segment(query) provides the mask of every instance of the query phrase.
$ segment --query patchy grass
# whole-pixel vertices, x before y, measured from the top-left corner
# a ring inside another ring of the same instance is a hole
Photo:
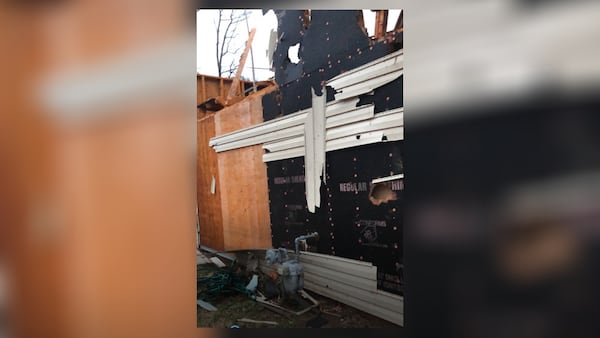
[[[287,318],[266,308],[259,303],[241,294],[228,294],[215,299],[210,303],[218,308],[218,311],[210,312],[198,307],[197,322],[197,327],[228,328],[235,324],[242,328],[304,328],[309,320],[313,319],[319,315],[317,309],[299,316],[291,315]],[[328,322],[321,327],[326,328],[395,328],[399,326],[353,308],[324,297],[310,293],[314,298],[319,301],[321,309],[339,315],[337,316],[323,313],[319,314]],[[257,320],[274,321],[280,324],[277,326],[266,324],[236,322],[242,318]]]

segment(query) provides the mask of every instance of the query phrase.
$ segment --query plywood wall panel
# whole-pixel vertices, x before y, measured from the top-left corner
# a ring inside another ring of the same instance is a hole
[[[200,244],[218,250],[224,250],[223,231],[223,225],[221,205],[221,192],[218,187],[219,175],[217,161],[217,154],[208,144],[210,138],[215,136],[215,119],[214,114],[198,119],[197,138],[197,198],[199,215],[200,235]],[[212,178],[215,178],[216,189],[214,194],[211,193]]]
[[[260,145],[238,149],[224,152],[218,154],[219,185],[223,220],[223,233],[224,245],[226,250],[253,248],[271,248],[271,237],[266,164],[261,160],[264,151]],[[262,96],[274,89],[270,88],[262,91],[237,104],[219,111],[215,117],[215,126],[216,134],[220,135],[263,122],[262,111]]]

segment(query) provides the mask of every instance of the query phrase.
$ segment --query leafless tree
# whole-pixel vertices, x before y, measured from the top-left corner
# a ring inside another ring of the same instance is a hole
[[[220,9],[218,12],[218,16],[215,20],[216,34],[216,59],[219,76],[223,76],[224,74],[228,77],[231,77],[237,69],[238,60],[235,57],[245,44],[241,43],[237,43],[236,39],[238,35],[238,27],[241,22],[245,21],[248,14],[247,11],[226,10]],[[227,59],[229,59],[229,64],[226,66]]]

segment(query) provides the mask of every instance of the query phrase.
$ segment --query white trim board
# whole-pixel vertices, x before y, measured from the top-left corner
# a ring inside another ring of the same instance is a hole
[[[403,49],[390,54],[347,72],[339,75],[327,82],[327,86],[333,87],[336,91],[336,100],[326,104],[325,111],[326,122],[325,124],[329,134],[329,128],[346,126],[346,129],[340,129],[333,132],[348,133],[348,135],[339,135],[339,137],[357,135],[352,130],[366,126],[359,122],[379,118],[387,113],[374,114],[374,104],[356,107],[359,101],[358,95],[368,93],[380,86],[390,82],[402,75],[403,69]],[[219,152],[255,145],[286,140],[295,137],[303,137],[304,127],[300,128],[306,121],[308,114],[312,112],[312,107],[292,114],[233,132],[211,138],[208,144]]]
[[[403,131],[403,107],[378,115],[373,119],[345,125],[340,127],[328,128],[326,131],[326,152],[330,151],[386,141],[392,141],[403,140],[404,136]],[[297,157],[304,155],[304,140],[302,136],[297,137],[291,137],[263,144],[263,148],[268,152],[263,155],[263,161],[266,162]]]
[[[306,198],[309,212],[314,213],[316,207],[320,207],[320,191],[321,181],[325,182],[325,176],[326,128],[325,116],[326,104],[326,95],[323,87],[321,96],[317,96],[312,88],[312,111],[308,113],[304,127],[305,129],[304,138],[305,150],[304,154],[305,162],[305,176]]]
[[[367,93],[375,89],[400,77],[403,73],[403,49],[395,52],[339,75],[328,81],[327,85],[331,87],[336,91],[335,99],[345,99]]]
[[[209,146],[213,147],[261,135],[265,135],[272,132],[300,125],[303,125],[308,112],[313,108],[308,108],[279,118],[248,127],[232,132],[211,138],[209,142]],[[326,116],[330,117],[356,110],[365,107],[355,107],[359,100],[358,98],[344,100],[335,100],[326,105]],[[249,145],[253,145],[263,143],[259,140],[255,143]]]
[[[305,133],[303,126],[306,120],[307,115],[312,112],[311,108],[280,118],[263,123],[220,136],[212,138],[209,142],[209,146],[211,146],[218,152],[256,145],[276,140],[297,136],[301,136]],[[332,104],[326,107],[326,126],[331,127],[368,119],[374,115],[374,105],[367,105],[359,107],[355,107],[356,102],[349,102],[345,101],[337,104]]]
[[[326,152],[354,147],[362,145],[384,142],[403,140],[403,127],[397,127],[376,131],[363,133],[326,141]],[[304,155],[304,145],[271,152],[263,154],[263,162],[269,162],[284,159],[299,157]]]
[[[327,123],[327,129],[326,134],[327,140],[331,140],[348,136],[360,135],[361,133],[379,130],[386,130],[395,127],[403,127],[403,109],[399,108],[388,112],[379,114],[370,120],[364,119],[343,125],[338,126],[334,122],[333,126]],[[280,139],[273,141],[264,143],[262,148],[269,152],[278,151],[303,146],[303,136],[299,135],[297,136],[290,133],[289,137]],[[372,114],[372,111],[367,112]]]
[[[399,175],[394,175],[380,178],[374,179],[373,179],[371,183],[375,184],[385,182],[402,179],[404,178],[404,175],[402,174],[397,174]]]

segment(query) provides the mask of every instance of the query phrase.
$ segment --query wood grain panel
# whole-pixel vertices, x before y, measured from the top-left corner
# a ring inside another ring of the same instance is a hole
[[[218,153],[219,183],[223,220],[223,231],[224,245],[226,250],[254,248],[271,248],[271,238],[267,176],[266,166],[262,159],[264,149],[259,145]],[[226,133],[263,122],[262,111],[262,96],[275,89],[269,88],[250,96],[242,102],[219,111],[215,118],[215,128],[217,135]]]
[[[218,250],[224,250],[223,231],[223,225],[221,205],[221,192],[218,186],[219,176],[217,161],[217,154],[213,149],[208,146],[209,139],[215,135],[215,118],[213,114],[198,119],[197,140],[197,199],[199,215],[200,235],[200,244]],[[214,176],[217,187],[214,195],[210,192],[213,175]]]

